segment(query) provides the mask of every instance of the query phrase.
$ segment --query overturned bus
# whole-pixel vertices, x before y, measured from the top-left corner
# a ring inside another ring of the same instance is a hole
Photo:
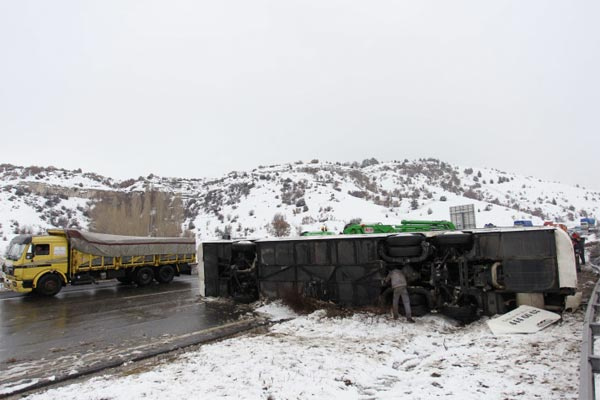
[[[242,302],[252,302],[260,297],[279,298],[291,294],[296,294],[348,306],[381,305],[383,292],[382,280],[391,269],[402,268],[408,280],[411,305],[415,316],[434,310],[459,320],[470,321],[480,316],[504,313],[523,303],[557,311],[564,309],[569,301],[574,303],[577,279],[573,248],[569,237],[564,231],[551,227],[535,228],[501,228],[458,231],[441,231],[414,233],[322,236],[252,240],[203,242],[200,247],[198,258],[203,271],[205,296],[231,297]]]

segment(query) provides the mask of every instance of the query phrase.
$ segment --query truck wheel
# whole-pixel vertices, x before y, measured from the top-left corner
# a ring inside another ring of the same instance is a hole
[[[36,291],[41,294],[45,296],[54,296],[60,291],[62,287],[62,283],[59,277],[55,274],[50,273],[43,276],[39,279],[36,287]]]
[[[173,280],[175,273],[175,269],[170,265],[163,265],[156,271],[155,278],[159,283],[169,283]]]
[[[146,286],[151,283],[154,277],[153,271],[152,268],[148,267],[142,267],[137,271],[136,276],[136,282],[140,287],[142,286]]]
[[[421,246],[407,246],[403,247],[389,247],[387,252],[390,257],[413,257],[421,255],[422,251]]]

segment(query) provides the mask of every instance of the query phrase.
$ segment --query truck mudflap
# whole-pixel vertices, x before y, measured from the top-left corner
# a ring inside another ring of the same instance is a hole
[[[178,274],[192,275],[192,270],[197,264],[195,263],[193,264],[178,264],[177,267]]]

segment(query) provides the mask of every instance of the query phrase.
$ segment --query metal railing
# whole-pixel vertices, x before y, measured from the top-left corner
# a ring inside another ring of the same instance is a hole
[[[595,385],[595,374],[600,373],[600,355],[594,354],[594,342],[596,338],[600,336],[600,323],[595,322],[600,310],[600,280],[599,278],[588,301],[583,327],[581,350],[580,371],[579,396],[580,400],[596,400]],[[592,265],[596,272],[600,273],[600,266]]]

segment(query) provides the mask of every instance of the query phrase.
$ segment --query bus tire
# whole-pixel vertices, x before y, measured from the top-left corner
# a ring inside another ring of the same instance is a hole
[[[441,247],[458,246],[462,246],[466,247],[472,245],[473,239],[472,235],[467,233],[453,233],[451,234],[443,234],[436,236],[432,239],[434,245]]]
[[[136,274],[136,278],[135,280],[138,286],[143,287],[141,286],[146,286],[151,283],[154,277],[153,271],[151,267],[142,267],[140,268],[139,268]]]
[[[164,265],[160,267],[159,267],[155,274],[155,278],[158,282],[163,284],[170,283],[173,279],[175,275],[175,270],[172,265]]]
[[[394,246],[419,246],[424,239],[424,236],[420,234],[398,234],[400,235],[390,236],[386,238],[386,244],[391,247]]]
[[[430,311],[427,305],[421,305],[423,304],[419,305],[411,306],[411,312],[412,316],[419,317],[423,316],[429,313]]]
[[[456,320],[462,323],[469,323],[474,321],[478,319],[477,309],[476,305],[468,304],[466,305],[461,305],[445,306],[439,311],[444,315],[448,317]]]
[[[404,247],[389,247],[387,252],[390,257],[415,257],[421,255],[422,251],[422,246],[406,246]]]
[[[57,294],[62,288],[62,282],[58,275],[51,273],[42,276],[38,281],[36,287],[36,292],[37,292],[45,296],[53,296]]]

